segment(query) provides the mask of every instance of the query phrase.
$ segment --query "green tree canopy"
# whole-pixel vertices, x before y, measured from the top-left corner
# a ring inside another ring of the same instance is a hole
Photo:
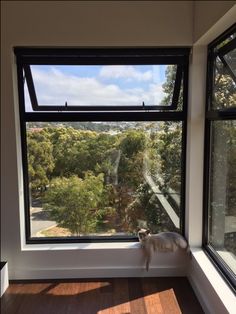
[[[48,128],[47,130],[50,134],[51,141],[53,146],[53,154],[55,161],[55,168],[53,172],[53,176],[63,176],[68,177],[72,175],[77,175],[82,176],[84,171],[91,170],[88,164],[88,160],[90,156],[89,148],[88,147],[88,143],[93,140],[96,136],[96,132],[87,131],[83,131],[77,130],[71,127],[60,127],[58,128]]]
[[[147,138],[145,132],[141,130],[129,130],[123,134],[120,144],[121,156],[119,167],[119,183],[135,190],[138,186],[143,180],[142,176],[143,168],[143,158],[147,143]]]
[[[28,156],[28,170],[29,176],[30,186],[33,191],[38,189],[42,189],[46,187],[49,183],[50,177],[54,168],[54,160],[52,152],[54,150],[47,132],[44,130],[41,131],[31,132],[27,132]]]
[[[181,164],[182,142],[182,128],[181,123],[176,124],[168,122],[163,122],[161,125],[160,130],[158,134],[158,139],[156,143],[156,147],[159,158],[159,173],[166,189],[170,188],[176,190],[174,191],[180,192],[181,174]]]
[[[103,188],[103,175],[101,174],[95,176],[89,172],[87,172],[84,179],[74,176],[67,178],[64,177],[60,178],[55,178],[51,181],[49,189],[46,191],[44,199],[44,209],[46,209],[50,212],[51,218],[57,222],[61,226],[70,230],[73,234],[78,235],[85,234],[89,232],[94,232],[96,229],[96,224],[98,223],[99,211],[99,203],[102,202]]]

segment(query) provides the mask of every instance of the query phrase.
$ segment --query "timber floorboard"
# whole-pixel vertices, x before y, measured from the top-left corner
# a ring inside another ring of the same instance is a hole
[[[25,281],[19,282],[12,282],[7,290],[1,299],[1,314],[90,314],[158,314],[162,313],[169,314],[177,314],[181,313],[192,314],[199,314],[204,313],[186,277],[162,277],[160,278],[126,278],[75,280],[40,281],[30,282]]]

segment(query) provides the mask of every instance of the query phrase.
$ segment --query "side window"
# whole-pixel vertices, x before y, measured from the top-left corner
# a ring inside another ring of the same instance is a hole
[[[17,57],[24,181],[26,228],[27,243],[109,241],[136,241],[137,227],[148,227],[154,232],[169,230],[183,232],[185,176],[185,158],[188,62],[189,49],[32,49],[14,48]]]
[[[206,143],[205,176],[205,225],[204,244],[207,251],[217,264],[226,276],[230,283],[235,287],[236,265],[236,28],[235,25],[233,27],[210,45],[208,51],[208,80],[206,120]]]

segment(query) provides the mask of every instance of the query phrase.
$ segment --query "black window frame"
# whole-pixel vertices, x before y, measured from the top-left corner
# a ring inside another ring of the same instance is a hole
[[[181,208],[180,231],[184,235],[185,211],[185,187],[186,153],[187,113],[188,89],[188,71],[190,48],[186,47],[178,48],[69,48],[37,48],[15,47],[14,52],[16,57],[17,71],[21,136],[22,158],[25,211],[25,230],[26,244],[59,243],[117,242],[138,242],[137,236],[96,236],[57,238],[50,237],[44,238],[31,237],[30,222],[29,184],[27,154],[26,131],[26,122],[38,122],[95,121],[178,121],[182,122],[182,154],[181,167],[182,171],[181,176]],[[111,65],[115,64],[126,65],[159,64],[177,64],[176,79],[171,106],[147,106],[143,104],[139,107],[133,106],[116,108],[111,106],[83,108],[81,106],[70,108],[66,105],[55,109],[55,106],[41,109],[37,102],[32,76],[29,64],[54,65]],[[33,112],[26,112],[24,98],[24,79],[29,89],[29,93],[32,104]],[[176,111],[180,94],[181,82],[183,82],[183,103],[182,110]]]
[[[236,32],[236,24],[233,25],[208,45],[207,68],[206,95],[205,118],[205,133],[204,156],[204,171],[203,194],[203,230],[202,245],[205,252],[211,260],[229,286],[230,286],[234,293],[236,293],[236,277],[233,272],[223,259],[219,255],[209,242],[208,236],[209,232],[209,217],[210,187],[211,152],[212,137],[211,135],[213,122],[218,121],[223,121],[236,120],[236,106],[222,109],[212,109],[213,81],[214,61],[217,55],[218,56],[233,79],[235,81],[234,75],[223,58],[224,54],[231,50],[236,41],[234,39],[225,45],[216,52],[215,48],[232,34]]]

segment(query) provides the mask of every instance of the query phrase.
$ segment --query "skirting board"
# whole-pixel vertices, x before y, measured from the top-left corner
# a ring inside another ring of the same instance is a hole
[[[186,267],[151,267],[148,272],[144,268],[136,267],[116,268],[102,267],[100,268],[86,268],[70,269],[66,268],[60,269],[56,268],[50,269],[34,269],[30,268],[24,269],[16,268],[9,271],[10,277],[11,280],[44,279],[62,279],[95,278],[101,278],[132,277],[169,277],[167,276],[175,277],[179,277],[186,276]]]

